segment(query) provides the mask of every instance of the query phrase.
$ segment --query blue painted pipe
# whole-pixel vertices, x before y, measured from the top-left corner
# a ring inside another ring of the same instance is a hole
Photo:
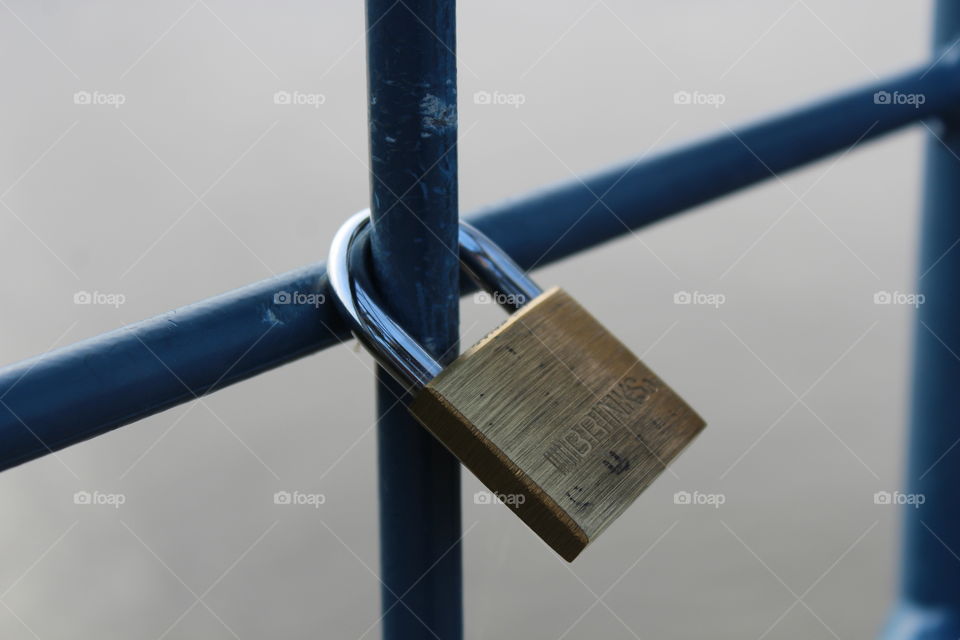
[[[919,291],[926,299],[919,309],[916,327],[906,491],[924,496],[922,505],[904,509],[903,560],[900,599],[884,635],[891,640],[952,640],[960,637],[960,445],[960,396],[957,392],[960,378],[960,250],[953,246],[960,238],[960,142],[960,111],[946,114],[934,128],[940,140],[931,135],[927,143],[919,270]],[[935,51],[948,46],[960,35],[960,4],[952,0],[938,0],[935,16]]]
[[[368,64],[372,231],[370,241],[374,280],[388,313],[443,364],[458,356],[459,306],[456,41],[455,0],[367,0],[367,60]],[[378,366],[378,453],[382,622],[384,640],[438,639],[459,640],[463,636],[460,482],[460,463],[405,410],[404,389]]]
[[[943,113],[960,104],[960,59],[954,54],[934,64],[848,92],[742,127],[668,151],[647,160],[622,164],[585,178],[586,187],[577,180],[554,186],[511,203],[481,211],[474,225],[501,245],[522,267],[531,268],[547,252],[541,262],[556,260],[626,233],[625,225],[634,228],[648,224],[770,178],[772,172],[780,174],[845,149],[858,142],[875,138],[911,123]],[[924,95],[923,104],[883,104],[884,96]],[[605,205],[596,202],[602,194]]]
[[[331,305],[283,304],[274,301],[276,292],[320,292],[329,297],[322,262],[249,286],[0,370],[0,470],[105,432],[329,346],[349,337],[346,326]],[[862,136],[864,141],[922,119],[941,116],[960,104],[960,62],[952,55],[928,66],[737,129],[737,136],[727,132],[633,163],[625,163],[580,181],[567,182],[483,210],[469,220],[498,243],[525,268],[554,261],[669,216],[771,177],[765,165],[781,173],[847,148]],[[877,91],[924,94],[925,102],[917,108],[873,102]],[[593,205],[598,194],[624,223],[618,222],[602,204]],[[158,363],[157,357],[167,363],[186,386]],[[746,149],[741,139],[751,147],[763,164]]]
[[[300,269],[92,338],[0,369],[0,469],[5,469],[129,423],[301,357],[332,341],[332,335],[324,324],[336,321],[335,327],[343,331],[338,319],[324,306],[319,310],[310,304],[290,304],[285,301],[327,295],[327,280],[322,265]]]

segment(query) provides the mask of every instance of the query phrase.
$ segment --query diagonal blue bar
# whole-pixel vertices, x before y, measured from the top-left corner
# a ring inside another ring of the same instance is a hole
[[[0,370],[0,469],[5,469],[110,430],[327,347],[348,337],[347,328],[332,305],[283,304],[275,299],[277,292],[317,292],[329,296],[322,262],[245,287]],[[525,268],[549,263],[771,177],[773,172],[782,173],[924,119],[938,118],[960,106],[960,51],[953,51],[930,65],[739,128],[644,159],[622,164],[577,181],[563,183],[480,211],[468,219],[499,244]],[[924,95],[924,103],[919,105],[875,103],[876,92]]]

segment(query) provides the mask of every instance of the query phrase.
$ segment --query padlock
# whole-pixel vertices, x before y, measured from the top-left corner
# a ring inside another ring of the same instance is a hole
[[[622,513],[706,425],[679,396],[565,292],[556,287],[543,293],[495,243],[467,223],[460,222],[460,266],[502,306],[512,312],[507,321],[444,368],[383,311],[365,278],[364,258],[350,247],[365,233],[370,213],[363,211],[350,218],[338,231],[331,248],[328,271],[337,306],[350,323],[355,336],[412,395],[408,410],[492,492],[563,558],[570,562]]]

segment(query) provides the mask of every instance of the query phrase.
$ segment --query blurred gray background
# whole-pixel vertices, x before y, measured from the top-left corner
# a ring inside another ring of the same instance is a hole
[[[899,510],[874,503],[873,493],[901,486],[912,308],[873,303],[876,291],[913,292],[923,129],[917,126],[536,272],[539,282],[565,286],[695,406],[710,426],[672,468],[572,566],[562,562],[501,505],[474,504],[479,482],[464,472],[466,633],[469,638],[866,638],[877,632],[895,595]],[[0,129],[0,254],[3,264],[0,363],[10,363],[323,258],[336,226],[368,201],[362,2],[32,2],[4,0],[0,4],[0,73],[5,91]],[[380,632],[372,359],[350,346],[333,349],[0,475],[0,638],[375,638]],[[924,61],[930,32],[930,2],[808,0],[523,2],[465,0],[459,3],[461,206],[464,211],[687,140]],[[497,310],[466,299],[463,310],[464,343],[476,340],[503,318]],[[324,495],[321,507],[273,504],[277,490]],[[722,106],[674,104],[676,91],[723,94]],[[673,304],[680,291],[723,294],[722,306]],[[674,504],[679,491],[724,496],[721,507]],[[121,506],[74,504],[78,490],[124,497]],[[520,106],[474,103],[477,91],[522,95]],[[123,305],[73,303],[80,291],[121,294]],[[320,106],[274,103],[276,91],[323,96]]]

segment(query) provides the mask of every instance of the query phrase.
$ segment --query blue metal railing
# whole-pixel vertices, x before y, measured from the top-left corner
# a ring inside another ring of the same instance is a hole
[[[905,511],[904,546],[900,603],[889,624],[886,635],[892,640],[902,638],[960,638],[960,511],[960,462],[957,447],[960,436],[960,406],[956,389],[960,377],[960,254],[953,246],[960,237],[960,128],[960,103],[936,125],[940,130],[927,141],[918,287],[926,302],[918,309],[912,383],[912,409],[907,477],[908,491],[925,496],[925,503]],[[946,50],[952,55],[960,29],[960,2],[939,0],[935,16],[934,53]]]
[[[934,56],[927,66],[648,158],[621,164],[580,181],[567,182],[481,211],[469,219],[525,268],[537,267],[913,123],[932,119],[942,134],[928,143],[920,285],[927,301],[920,310],[917,330],[908,485],[928,500],[906,516],[902,599],[886,631],[889,638],[955,638],[960,636],[960,468],[960,407],[953,392],[960,374],[960,299],[955,292],[960,270],[960,126],[960,46],[960,3],[938,0]],[[333,345],[348,337],[347,326],[331,305],[282,304],[276,296],[286,291],[330,296],[324,265],[319,263],[0,369],[0,471],[132,422]],[[367,0],[373,231],[370,249],[375,280],[394,316],[432,352],[447,359],[457,351],[457,295],[472,288],[457,280],[456,249],[457,208],[455,22],[453,0]],[[462,637],[459,464],[401,409],[401,392],[388,377],[380,374],[378,400],[384,631],[387,638]],[[925,96],[922,104],[888,103],[875,97],[883,92]]]
[[[124,425],[349,339],[348,328],[332,306],[276,304],[277,292],[311,292],[330,297],[324,265],[319,262],[32,359],[0,369],[0,469],[4,469]],[[609,168],[579,181],[564,182],[478,212],[467,219],[506,250],[525,269],[542,266],[683,211],[786,172],[921,120],[944,118],[960,101],[960,59],[953,53],[907,73],[647,158]],[[877,91],[922,93],[927,99],[918,107],[874,103]],[[470,292],[472,285],[463,281],[460,292]]]
[[[451,0],[367,0],[369,109],[373,273],[389,311],[399,324],[445,365],[458,356],[459,298],[455,2]],[[460,478],[460,463],[405,410],[402,386],[378,366],[378,452],[383,630],[385,638],[463,637]]]

